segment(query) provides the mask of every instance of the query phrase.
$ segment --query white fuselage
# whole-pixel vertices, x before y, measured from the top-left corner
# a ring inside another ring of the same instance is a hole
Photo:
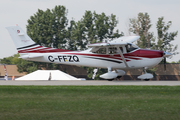
[[[163,59],[163,55],[162,57],[155,57],[151,58],[138,56],[131,56],[127,54],[133,54],[134,51],[131,53],[124,54],[125,58],[126,61],[129,67],[126,66],[121,57],[119,54],[98,54],[90,52],[78,52],[74,51],[72,52],[63,52],[47,53],[28,53],[29,56],[36,56],[44,54],[43,55],[43,57],[31,58],[27,58],[27,60],[34,61],[45,62],[59,64],[63,64],[81,66],[96,67],[101,68],[105,68],[124,69],[128,69],[139,68],[148,67],[148,68],[156,65]],[[136,51],[138,51],[137,49]]]

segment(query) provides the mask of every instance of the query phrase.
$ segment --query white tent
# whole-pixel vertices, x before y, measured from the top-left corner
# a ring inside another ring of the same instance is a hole
[[[50,77],[51,79],[52,80],[82,80],[77,78],[76,78],[63,72],[59,70],[38,70],[36,71],[31,73],[16,79],[14,80],[49,80]]]

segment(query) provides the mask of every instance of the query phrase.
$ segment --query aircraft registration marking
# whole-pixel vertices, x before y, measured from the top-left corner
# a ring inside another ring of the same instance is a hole
[[[54,57],[50,55],[51,56],[48,56],[49,61],[52,62],[59,60],[57,61],[62,62],[80,62],[79,58],[77,57],[79,56],[73,55],[74,56],[67,55],[69,56],[64,55],[62,56],[58,56],[54,58]]]

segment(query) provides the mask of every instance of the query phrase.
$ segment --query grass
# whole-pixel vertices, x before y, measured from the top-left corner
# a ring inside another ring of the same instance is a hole
[[[107,120],[170,120],[180,120],[180,86],[0,86],[0,120],[65,120],[100,120],[98,119]]]

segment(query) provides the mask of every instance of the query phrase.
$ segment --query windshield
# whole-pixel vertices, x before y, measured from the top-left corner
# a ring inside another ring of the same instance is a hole
[[[135,50],[139,48],[139,47],[133,44],[128,43],[130,44],[126,45],[127,52],[130,52]]]

